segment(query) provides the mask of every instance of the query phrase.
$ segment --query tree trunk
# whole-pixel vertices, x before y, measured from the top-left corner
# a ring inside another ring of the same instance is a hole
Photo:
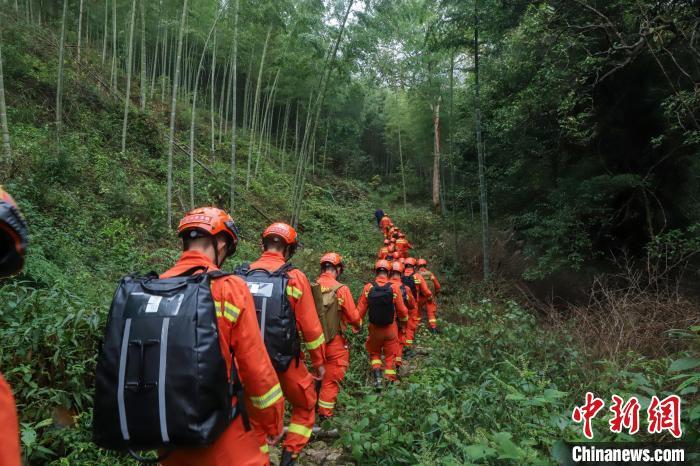
[[[168,226],[172,227],[172,182],[173,160],[173,154],[175,134],[175,121],[179,79],[183,37],[185,26],[185,22],[187,15],[187,6],[188,0],[183,0],[183,6],[178,36],[176,62],[175,63],[175,72],[173,80],[173,88],[171,102],[171,107],[168,156],[167,179],[167,216]]]
[[[140,105],[141,111],[145,111],[146,106],[147,92],[146,48],[146,40],[145,1],[147,0],[140,0],[141,34],[141,46],[140,75],[141,79],[140,100]]]
[[[80,63],[81,55],[81,50],[82,28],[82,24],[83,10],[84,0],[80,0],[79,5],[78,29],[77,42],[77,59]]]
[[[127,56],[127,63],[126,67],[127,75],[127,80],[125,94],[124,111],[122,132],[121,149],[122,155],[125,154],[129,107],[130,103],[131,85],[132,71],[133,49],[133,42],[134,28],[136,4],[136,0],[132,0],[131,19],[129,29],[129,38]]]
[[[282,136],[280,145],[281,151],[281,170],[284,174],[285,160],[287,156],[286,149],[287,151],[287,140],[288,124],[291,102],[287,101],[285,108],[283,127]]]
[[[257,128],[257,117],[260,95],[261,84],[264,67],[265,58],[268,44],[271,32],[271,25],[268,30],[262,52],[256,88],[253,106],[252,121],[250,136],[247,167],[246,180],[246,190],[250,187],[253,147],[255,144],[255,132]]]
[[[63,7],[61,32],[59,48],[58,76],[56,98],[56,127],[57,141],[60,141],[60,135],[62,127],[62,98],[63,88],[64,50],[65,46],[66,24],[67,6],[68,0],[64,0]],[[59,151],[60,149],[60,142],[59,144]]]
[[[279,68],[278,70],[266,100],[265,107],[262,117],[262,123],[260,137],[260,142],[256,162],[254,175],[257,176],[259,171],[259,165],[263,148],[263,142],[270,128],[269,115],[271,105],[274,101],[274,96],[280,72]]]
[[[112,91],[117,92],[117,0],[112,0],[112,30],[113,28],[112,52],[111,82]]]
[[[162,46],[161,31],[161,23],[159,18],[156,39],[156,43],[154,48],[151,72],[150,93],[149,97],[153,100],[155,93],[155,89],[156,75],[159,59],[159,46],[163,47]]]
[[[454,115],[453,111],[454,85],[454,60],[455,54],[453,50],[451,54],[450,65],[450,98],[449,121],[449,154],[451,166],[452,202],[453,232],[455,256],[457,258],[459,240],[458,240],[457,217],[456,195],[455,172],[455,158],[453,150],[453,135]]]
[[[432,201],[434,210],[438,215],[441,211],[440,192],[440,130],[440,110],[441,96],[438,96],[436,103],[432,106],[433,114],[434,146],[433,174],[432,189]]]
[[[238,26],[239,4],[239,0],[235,0],[233,48],[233,55],[232,60],[233,64],[232,75],[233,85],[232,100],[232,127],[231,146],[230,201],[230,210],[233,211],[235,204],[236,161],[237,149],[237,66],[238,44]]]
[[[2,133],[2,141],[4,157],[6,162],[7,171],[4,173],[9,173],[9,166],[12,158],[9,134],[9,130],[7,118],[4,85],[2,62],[2,49],[0,43],[0,129]]]
[[[397,110],[398,116],[397,120],[398,144],[398,149],[399,153],[402,182],[403,206],[403,210],[404,214],[406,213],[407,205],[406,183],[405,174],[405,168],[403,159],[401,137],[401,104],[397,95],[396,99],[397,105]]]
[[[216,59],[217,43],[217,36],[215,32],[211,62],[210,77],[210,134],[211,143],[210,146],[210,154],[212,158],[215,156],[215,119],[214,110],[215,88]]]
[[[206,39],[195,73],[195,77],[193,89],[191,118],[190,121],[190,134],[189,155],[190,163],[189,167],[190,189],[190,209],[195,208],[194,197],[194,153],[195,135],[196,109],[198,93],[200,71],[201,71],[208,44],[212,34],[215,29],[222,12],[224,11],[222,7],[217,14]]]
[[[105,18],[103,36],[102,59],[102,66],[104,67],[106,56],[107,43],[109,23],[108,25],[108,17],[109,7],[108,0],[105,0]]]
[[[322,163],[322,172],[325,172],[326,165],[327,151],[327,147],[328,137],[329,133],[330,121],[328,121],[326,127],[326,132],[324,142],[324,147]]]
[[[478,2],[475,2],[474,9],[475,20],[474,41],[475,85],[475,126],[478,161],[478,173],[480,193],[480,208],[482,228],[483,268],[483,272],[484,280],[489,280],[490,276],[490,245],[488,219],[487,185],[485,175],[485,164],[482,141],[481,114],[480,104],[479,59],[479,36],[478,38],[479,29]]]
[[[219,117],[219,122],[218,143],[221,144],[222,143],[223,131],[224,115],[223,114],[226,85],[228,77],[230,70],[230,63],[228,59],[224,63],[223,73],[221,83],[219,99],[219,107],[218,111]]]

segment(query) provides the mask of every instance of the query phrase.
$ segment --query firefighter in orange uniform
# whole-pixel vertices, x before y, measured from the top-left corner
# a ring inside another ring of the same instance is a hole
[[[404,258],[408,257],[408,251],[413,247],[406,238],[404,233],[400,233],[398,238],[395,243],[396,252],[397,252],[399,256]]]
[[[400,287],[396,284],[390,282],[388,276],[391,266],[387,260],[380,260],[375,263],[376,278],[373,282],[366,284],[358,301],[358,310],[362,320],[369,311],[369,334],[365,345],[370,357],[370,362],[375,380],[375,387],[380,389],[382,381],[382,353],[384,356],[384,377],[391,381],[397,380],[395,366],[395,358],[399,351],[400,347],[397,322],[404,326],[408,318],[408,310],[402,297]]]
[[[409,257],[404,261],[405,266],[404,277],[412,277],[413,281],[415,284],[415,294],[417,295],[419,310],[425,307],[427,312],[427,304],[434,301],[433,294],[424,280],[421,275],[416,272],[415,267],[417,263],[416,258]],[[431,323],[429,318],[429,327],[431,332],[435,333],[436,322],[435,318]],[[419,313],[418,320],[418,324],[422,320]],[[408,281],[404,281],[404,283],[408,283]]]
[[[391,263],[390,281],[398,285],[401,289],[403,299],[408,309],[408,314],[409,318],[405,326],[399,329],[399,339],[400,347],[395,359],[396,366],[401,368],[403,361],[403,357],[404,349],[407,345],[407,340],[409,335],[408,330],[412,320],[418,313],[418,304],[412,293],[411,289],[404,285],[402,281],[402,277],[404,270],[404,265],[402,261],[398,260]],[[413,337],[411,335],[411,342]]]
[[[425,305],[429,323],[429,326],[432,332],[437,332],[437,304],[435,299],[440,292],[441,286],[434,273],[427,269],[427,261],[421,257],[417,262],[418,272],[426,283],[428,287],[433,293],[433,299],[426,301]]]
[[[378,253],[378,259],[385,259],[389,252],[388,245],[389,247],[390,241],[387,239],[385,239],[383,245],[380,249]]]
[[[287,298],[294,313],[298,330],[303,340],[302,344],[308,352],[315,374],[311,374],[304,363],[302,357],[292,363],[286,371],[277,373],[285,396],[292,406],[291,420],[283,446],[281,466],[294,465],[300,452],[309,441],[315,421],[315,407],[318,400],[314,385],[314,380],[322,380],[325,373],[325,341],[322,328],[317,313],[309,281],[305,274],[297,269],[291,269],[288,274]],[[294,228],[284,223],[274,223],[266,228],[262,235],[263,254],[257,261],[250,264],[250,269],[264,269],[272,273],[281,268],[294,254],[298,245],[298,237]]]
[[[235,354],[234,359],[246,396],[246,405],[253,429],[245,430],[243,416],[237,416],[224,433],[208,448],[178,449],[161,462],[166,466],[200,466],[256,465],[269,464],[268,444],[272,444],[279,440],[283,432],[284,401],[281,386],[267,353],[259,331],[254,303],[246,285],[240,278],[228,275],[213,280],[211,286],[212,296],[217,306],[217,320],[221,350],[229,372],[232,366],[231,350]],[[183,241],[183,253],[177,263],[160,277],[167,278],[179,275],[200,265],[209,272],[218,270],[226,259],[235,252],[238,239],[238,232],[230,216],[222,210],[210,206],[191,210],[180,222],[178,232]]]
[[[385,214],[382,218],[379,223],[379,227],[382,232],[384,233],[385,237],[388,235],[389,228],[391,227],[392,223],[391,219]]]
[[[11,196],[0,187],[0,278],[4,278],[19,272],[23,268],[25,254],[28,242],[27,225]],[[13,394],[9,386],[0,373],[0,466],[21,466],[21,456],[19,438],[19,427]]]
[[[353,297],[349,288],[338,281],[344,270],[344,266],[341,256],[334,252],[330,252],[322,256],[320,260],[321,273],[317,280],[323,292],[334,292],[340,313],[339,328],[333,330],[337,332],[326,344],[326,371],[318,397],[318,413],[321,420],[332,416],[341,383],[349,366],[350,354],[347,341],[343,333],[348,325],[352,325],[354,333],[358,331],[361,324],[360,316],[356,308]]]

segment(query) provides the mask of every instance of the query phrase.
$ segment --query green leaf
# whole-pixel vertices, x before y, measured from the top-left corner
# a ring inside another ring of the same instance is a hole
[[[500,432],[494,435],[494,440],[496,443],[498,448],[497,450],[499,454],[499,459],[518,459],[520,456],[520,452],[516,444],[511,441],[512,435],[510,432]]]
[[[491,456],[495,453],[495,450],[487,446],[479,444],[474,445],[470,445],[463,448],[464,453],[469,459],[473,460],[477,460],[485,458]]]
[[[700,366],[700,358],[684,358],[673,361],[669,368],[669,372],[676,372],[688,370]]]

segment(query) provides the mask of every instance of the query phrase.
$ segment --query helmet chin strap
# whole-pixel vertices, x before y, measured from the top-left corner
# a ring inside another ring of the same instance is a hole
[[[211,237],[211,241],[214,251],[215,265],[220,268],[221,264],[219,263],[218,244],[216,237],[212,235]]]

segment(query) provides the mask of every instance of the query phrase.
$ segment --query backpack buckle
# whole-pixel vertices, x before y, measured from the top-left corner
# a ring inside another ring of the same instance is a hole
[[[147,391],[157,387],[157,381],[153,381],[145,382],[145,357],[146,349],[150,346],[159,345],[161,340],[153,339],[147,340],[133,340],[129,341],[129,348],[133,347],[137,348],[139,354],[138,363],[138,379],[134,381],[127,381],[125,384],[125,388],[136,393]]]

